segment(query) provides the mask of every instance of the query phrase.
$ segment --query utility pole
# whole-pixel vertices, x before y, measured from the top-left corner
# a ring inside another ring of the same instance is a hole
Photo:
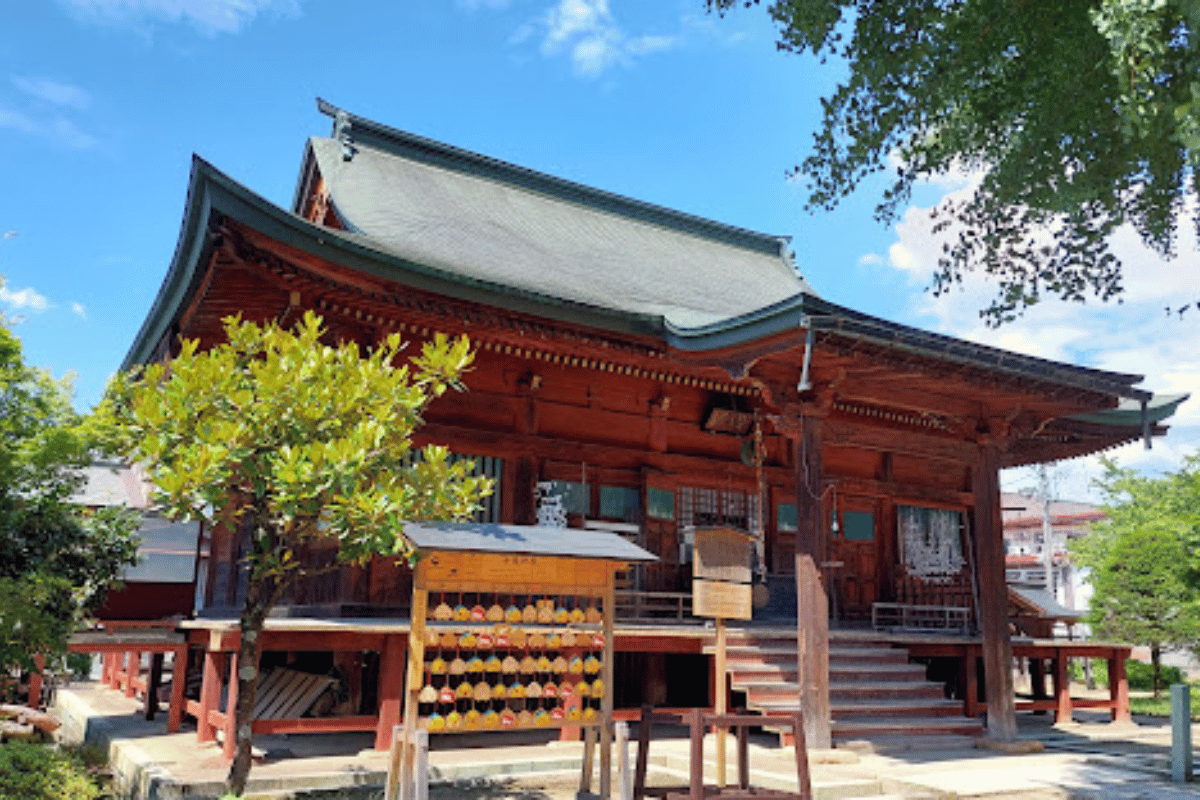
[[[1051,514],[1052,492],[1050,474],[1047,465],[1043,463],[1038,465],[1038,494],[1042,508],[1043,555],[1045,574],[1045,587],[1051,597],[1057,600],[1054,577],[1054,563],[1053,528]]]

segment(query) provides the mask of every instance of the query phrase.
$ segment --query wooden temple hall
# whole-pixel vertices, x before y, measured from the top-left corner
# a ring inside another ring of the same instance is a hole
[[[170,358],[182,337],[217,343],[227,315],[289,323],[311,308],[323,316],[332,336],[366,346],[395,331],[416,344],[438,333],[469,335],[478,355],[465,391],[434,401],[415,444],[443,443],[495,481],[477,522],[565,528],[561,540],[585,548],[596,530],[620,536],[658,558],[617,571],[609,613],[614,617],[612,700],[617,715],[640,706],[713,707],[717,692],[730,692],[731,705],[769,714],[803,708],[810,746],[898,732],[1012,735],[1020,707],[1072,713],[1065,678],[1068,657],[1111,658],[1111,698],[1085,702],[1127,715],[1123,665],[1128,646],[1033,639],[1010,627],[998,476],[1002,468],[1076,457],[1159,435],[1182,397],[1159,398],[1136,386],[1142,378],[1033,358],[911,328],[833,304],[797,273],[787,238],[758,233],[581,185],[365,120],[321,101],[333,132],[307,141],[292,207],[278,207],[196,158],[175,258],[123,366]],[[400,713],[414,580],[407,568],[378,557],[370,566],[326,574],[299,587],[271,620],[262,641],[263,670],[322,677],[303,691],[336,684],[325,702],[261,709],[256,731],[371,730],[383,748]],[[219,701],[237,646],[236,612],[242,601],[237,530],[205,529],[198,548],[197,609],[176,634],[186,644],[189,693],[181,702],[205,741],[232,722]],[[751,539],[753,618],[732,625],[724,675],[714,675],[712,628],[692,613],[694,537],[708,527],[740,530]],[[1053,691],[1016,698],[1012,679],[1017,657],[1056,679]],[[507,588],[500,605],[550,602],[535,586]],[[477,595],[430,592],[427,606],[471,604]],[[127,684],[138,670],[112,655],[106,677]]]

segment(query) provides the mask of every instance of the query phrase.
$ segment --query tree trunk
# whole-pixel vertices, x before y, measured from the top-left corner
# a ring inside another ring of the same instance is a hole
[[[236,676],[230,676],[230,680],[237,680],[237,696],[234,710],[236,749],[226,781],[226,792],[239,797],[243,795],[252,761],[252,729],[253,713],[257,700],[259,653],[259,641],[266,617],[275,604],[287,582],[270,575],[255,579],[252,562],[246,597],[239,620],[240,638]],[[274,547],[274,539],[266,530],[266,525],[256,525],[258,534],[256,547]]]
[[[230,681],[237,679],[237,696],[234,710],[235,720],[236,752],[227,777],[227,792],[239,797],[243,794],[251,764],[252,754],[252,715],[257,701],[258,667],[258,639],[269,607],[257,601],[252,605],[252,596],[256,594],[252,588],[249,592],[239,621],[240,639],[237,663],[237,675],[230,675]]]
[[[1152,682],[1153,695],[1157,700],[1161,695],[1161,648],[1157,645],[1151,645]]]

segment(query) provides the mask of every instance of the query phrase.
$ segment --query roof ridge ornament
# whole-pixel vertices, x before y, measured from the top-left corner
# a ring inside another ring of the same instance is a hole
[[[347,112],[339,109],[336,114],[334,124],[333,138],[340,143],[342,160],[348,162],[352,160],[354,155],[357,151],[352,143],[351,136],[352,123]]]

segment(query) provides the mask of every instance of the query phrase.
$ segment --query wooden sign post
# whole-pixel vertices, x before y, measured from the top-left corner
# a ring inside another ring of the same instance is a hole
[[[750,620],[752,616],[752,596],[750,559],[753,537],[744,531],[728,528],[710,528],[695,530],[693,570],[693,615],[715,618],[716,648],[714,669],[717,687],[714,700],[714,711],[717,716],[727,715],[727,652],[726,619]],[[718,725],[716,729],[717,779],[719,787],[724,788],[726,784],[726,727]]]

